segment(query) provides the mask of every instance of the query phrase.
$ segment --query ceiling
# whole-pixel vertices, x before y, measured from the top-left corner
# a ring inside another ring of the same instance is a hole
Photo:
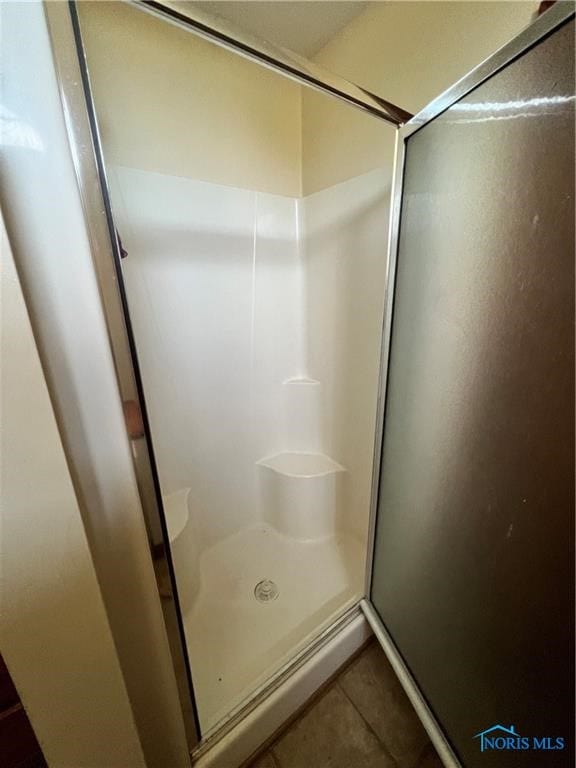
[[[247,32],[289,49],[308,58],[312,57],[344,27],[367,7],[368,3],[357,0],[349,1],[283,0],[270,1],[256,0],[218,0],[211,2],[194,2],[201,9],[225,18]]]

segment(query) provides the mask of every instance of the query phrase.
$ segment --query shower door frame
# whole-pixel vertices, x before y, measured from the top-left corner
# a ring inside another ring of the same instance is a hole
[[[397,132],[391,199],[388,251],[386,274],[386,291],[379,381],[367,557],[365,575],[365,598],[360,601],[360,607],[380,644],[446,768],[463,768],[443,730],[423,695],[390,634],[371,601],[376,531],[380,491],[380,476],[384,431],[395,291],[396,270],[399,240],[407,139],[476,88],[534,47],[552,33],[575,17],[576,10],[573,2],[558,2],[526,27],[520,33],[431,102],[406,123],[400,126]]]
[[[152,513],[161,528],[162,544],[156,547],[149,541],[152,560],[160,561],[169,574],[171,594],[162,598],[157,584],[184,723],[189,753],[194,759],[205,753],[282,684],[361,614],[359,602],[336,616],[332,623],[242,702],[226,719],[202,736],[199,721],[170,547],[143,388],[122,275],[120,246],[115,229],[95,106],[92,96],[89,74],[75,0],[65,3],[43,2],[50,37],[58,86],[90,243],[90,247],[105,317],[119,391],[123,396],[127,391],[140,407],[143,419],[146,462],[144,466],[134,464],[143,509]],[[146,0],[120,0],[271,69],[282,75],[335,98],[397,128],[411,117],[410,113],[292,53],[251,36],[197,9],[185,12],[170,2],[150,2]],[[82,461],[75,462],[74,450],[70,448],[69,459],[79,479],[83,477]],[[83,511],[90,518],[97,514],[96,510],[88,508]],[[187,671],[185,680],[175,672],[183,667]],[[143,493],[143,488],[152,486],[153,495]],[[113,636],[115,631],[114,620],[109,616]]]
[[[395,157],[391,193],[386,278],[386,286],[377,406],[368,544],[368,554],[365,571],[365,590],[368,597],[371,591],[375,532],[379,495],[379,485],[382,445],[384,426],[390,346],[392,326],[397,254],[399,237],[406,141],[410,136],[440,115],[451,106],[572,18],[576,13],[574,2],[558,2],[532,22],[516,36],[428,104],[407,122],[399,126],[396,135]]]
[[[189,2],[187,7],[170,0],[122,0],[130,4],[232,52],[304,85],[333,97],[388,123],[397,128],[414,116],[402,108],[309,60],[291,51],[252,35],[229,21],[196,8]]]
[[[69,144],[71,148],[96,275],[105,318],[119,392],[122,399],[128,392],[131,400],[138,404],[143,423],[144,463],[137,465],[133,451],[133,467],[137,480],[153,565],[155,560],[161,565],[153,567],[174,671],[189,754],[201,741],[199,719],[194,695],[190,666],[184,638],[184,627],[179,605],[177,588],[154,453],[151,433],[134,339],[120,267],[121,251],[114,224],[100,138],[84,55],[75,3],[43,2],[49,31]],[[155,545],[149,532],[148,512],[161,530],[161,543]],[[160,569],[168,573],[171,593],[161,595],[158,578]],[[142,489],[152,487],[153,494],[145,494]],[[185,669],[185,679],[175,671]],[[113,636],[115,626],[109,616]],[[185,711],[191,712],[192,717],[185,717]]]
[[[385,407],[389,348],[392,317],[405,142],[410,135],[567,20],[575,13],[572,4],[567,11],[560,2],[530,25],[514,39],[407,122],[409,113],[284,50],[247,36],[227,25],[225,30],[219,22],[197,11],[185,13],[170,2],[149,2],[145,0],[123,0],[189,31],[331,96],[396,126],[397,133],[386,275],[387,279],[380,368],[365,589],[365,598],[346,612],[248,698],[225,723],[201,738],[196,714],[192,723],[184,714],[189,750],[193,756],[202,754],[227,733],[288,677],[357,616],[361,608],[380,642],[446,766],[460,766],[456,758],[392,641],[370,603],[373,556]],[[169,602],[169,610],[179,630],[174,634],[167,625],[173,665],[185,664],[188,672],[187,686],[179,690],[181,710],[196,709],[180,612],[150,433],[122,283],[118,242],[115,234],[94,105],[90,90],[88,69],[77,22],[74,30],[75,4],[72,0],[69,4],[45,2],[44,7],[50,31],[59,87],[87,225],[91,235],[91,251],[100,286],[107,323],[111,313],[120,314],[126,324],[123,337],[118,338],[117,329],[108,327],[120,391],[122,387],[120,370],[126,364],[134,377],[145,424],[146,439],[155,491],[154,503],[162,526],[164,562],[170,574],[174,600]]]

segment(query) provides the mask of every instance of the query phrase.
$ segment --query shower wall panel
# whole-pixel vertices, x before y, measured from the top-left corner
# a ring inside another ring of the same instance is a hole
[[[369,511],[380,349],[386,270],[386,253],[390,176],[386,169],[377,169],[304,197],[302,201],[303,257],[306,280],[305,300],[307,339],[307,368],[310,376],[321,381],[323,389],[322,410],[323,440],[326,452],[348,470],[345,487],[346,524],[352,533],[365,540]]]
[[[123,266],[164,496],[191,487],[189,506],[202,550],[267,518],[256,462],[287,450],[306,450],[326,454],[347,470],[339,503],[338,526],[363,539],[368,521],[378,368],[385,276],[385,243],[388,215],[389,174],[381,168],[300,199],[251,191],[117,166],[110,173],[115,216],[124,247],[129,252]],[[308,380],[317,390],[312,417],[318,417],[318,439],[298,448],[291,433],[301,414],[290,413],[286,381]]]
[[[281,449],[280,414],[283,380],[300,374],[303,368],[301,267],[297,244],[296,200],[289,198],[116,166],[110,175],[115,214],[122,241],[128,253],[123,268],[153,434],[163,495],[191,487],[190,507],[204,548],[258,521],[256,460]]]

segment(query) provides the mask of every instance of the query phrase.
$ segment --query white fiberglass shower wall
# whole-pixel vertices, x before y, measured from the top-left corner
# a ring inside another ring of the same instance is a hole
[[[79,4],[82,27],[102,135],[115,222],[126,252],[122,269],[140,365],[169,532],[201,726],[205,735],[362,595],[371,480],[379,352],[384,293],[389,170],[382,168],[332,175],[330,184],[307,183],[303,100],[300,86],[127,5]]]

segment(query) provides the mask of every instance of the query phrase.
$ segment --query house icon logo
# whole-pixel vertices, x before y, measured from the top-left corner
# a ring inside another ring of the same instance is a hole
[[[535,750],[563,750],[565,747],[565,739],[562,737],[546,736],[538,737],[530,737],[520,736],[513,725],[507,726],[497,724],[475,735],[474,738],[480,739],[480,751],[512,751]]]
[[[474,738],[480,738],[480,751],[483,752],[490,749],[505,750],[515,749],[519,748],[519,741],[521,744],[521,737],[517,734],[513,725],[507,727],[497,724],[475,735]]]

